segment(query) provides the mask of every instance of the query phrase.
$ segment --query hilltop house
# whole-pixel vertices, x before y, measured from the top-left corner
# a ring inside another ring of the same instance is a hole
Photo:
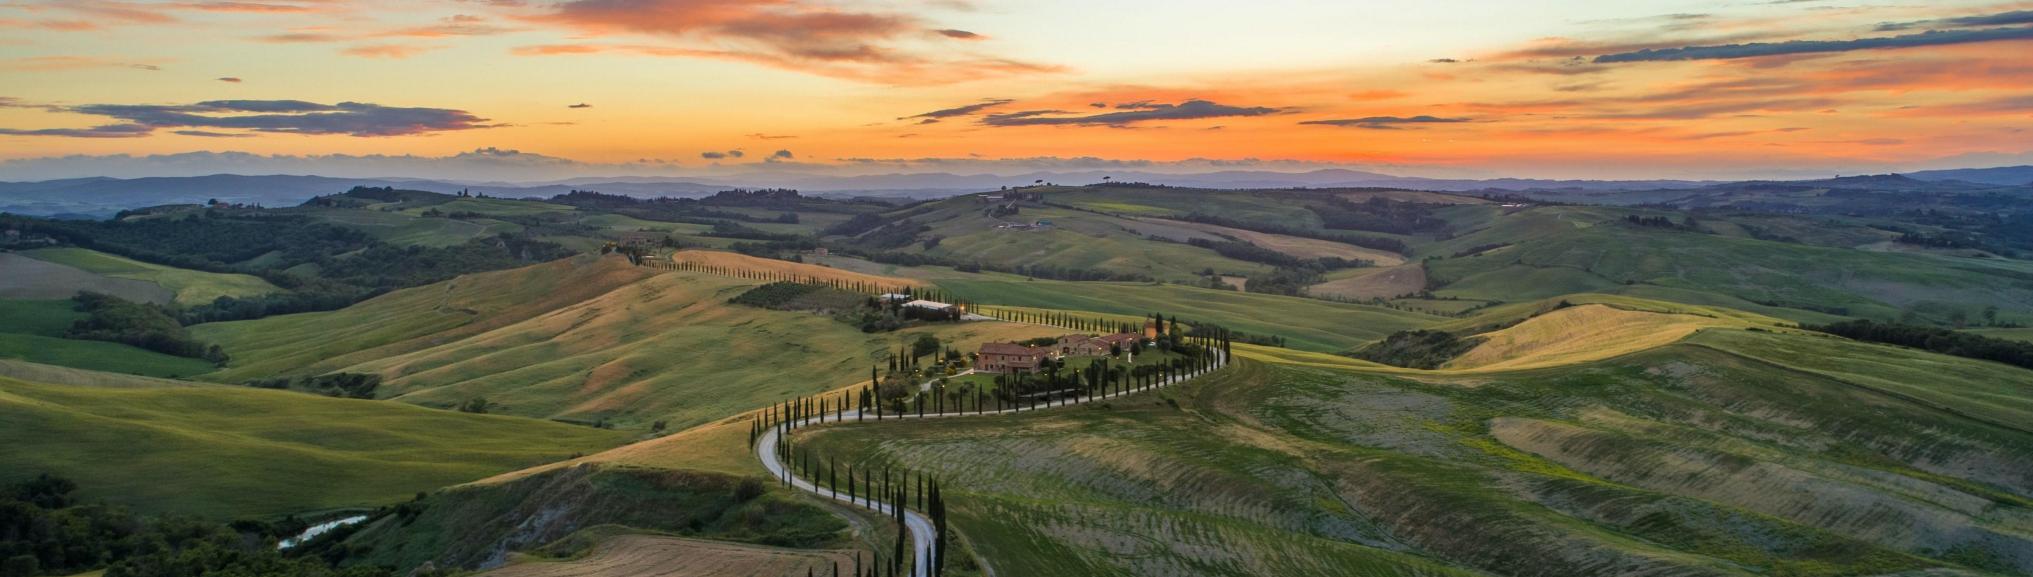
[[[1132,333],[1118,333],[1102,336],[1072,335],[1061,337],[1054,347],[1061,356],[1106,356],[1116,351],[1128,350],[1131,346],[1141,340],[1138,336]]]
[[[975,363],[975,369],[982,372],[1005,374],[1036,371],[1041,363],[1048,355],[1050,350],[1038,347],[1032,347],[1010,343],[991,342],[981,345]]]
[[[646,247],[660,245],[665,237],[666,233],[654,231],[628,231],[617,234],[616,243],[623,246],[641,246]]]

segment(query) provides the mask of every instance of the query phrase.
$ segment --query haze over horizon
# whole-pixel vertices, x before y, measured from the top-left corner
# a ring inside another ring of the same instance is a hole
[[[1016,174],[1037,171],[1133,170],[1156,172],[1349,169],[1437,178],[1698,179],[1792,178],[2033,163],[2026,130],[2033,125],[2033,2],[1625,2],[1305,3],[1108,3],[971,1],[857,2],[686,0],[448,1],[429,2],[21,0],[0,8],[0,180],[227,173],[524,180],[601,176],[859,175],[897,173]]]

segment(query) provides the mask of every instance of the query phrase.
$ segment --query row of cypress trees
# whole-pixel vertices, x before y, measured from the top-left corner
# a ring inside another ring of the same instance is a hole
[[[929,562],[933,577],[943,576],[950,527],[940,481],[904,470],[862,468],[859,472],[829,456],[823,458],[793,443],[786,434],[803,424],[845,421],[850,411],[857,422],[872,414],[879,421],[885,416],[883,403],[877,402],[875,384],[880,382],[879,368],[871,368],[872,383],[865,388],[833,395],[795,398],[766,408],[752,416],[749,444],[753,445],[768,429],[780,430],[773,452],[785,464],[782,484],[795,488],[796,479],[810,479],[815,492],[838,500],[844,494],[848,502],[874,509],[886,503],[899,531],[891,553],[873,552],[867,565],[857,551],[853,577],[896,577],[910,573],[905,566],[908,529],[905,508],[913,506],[925,512],[936,529]],[[1182,335],[1178,320],[1153,314],[1148,321],[1161,328],[1160,334],[1180,345],[1195,347],[1201,353],[1160,366],[1134,379],[1119,378],[1111,382],[1089,377],[1087,386],[1057,403],[1063,405],[1103,396],[1144,390],[1215,369],[1232,348],[1231,333],[1218,327]],[[916,417],[950,413],[940,397],[928,406],[924,395],[915,396]],[[1100,321],[1069,315],[1044,317],[1056,326],[1108,327]],[[1006,407],[999,398],[993,410],[1023,410],[1054,406],[1050,396]],[[907,418],[909,406],[899,403],[887,408],[889,418]],[[980,414],[990,411],[977,393],[972,413]],[[894,369],[908,373],[910,361],[893,360]],[[966,402],[960,402],[951,413],[968,414]],[[841,567],[835,565],[831,574],[840,575]],[[808,569],[808,575],[816,577],[816,569]]]

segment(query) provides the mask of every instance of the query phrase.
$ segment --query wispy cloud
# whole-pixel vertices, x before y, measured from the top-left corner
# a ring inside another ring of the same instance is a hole
[[[990,126],[1089,125],[1120,126],[1146,122],[1231,117],[1263,116],[1285,112],[1280,108],[1255,106],[1251,107],[1227,105],[1205,100],[1194,99],[1175,104],[1141,102],[1118,104],[1117,108],[1124,111],[1080,115],[1054,110],[1031,110],[1000,114],[992,114],[983,118],[981,123]]]
[[[898,120],[919,119],[935,122],[941,119],[971,115],[981,112],[987,109],[1008,104],[1015,101],[1008,99],[985,99],[981,102],[931,111],[924,113],[902,117]]]
[[[1899,31],[1929,26],[1964,27],[1977,27],[2033,24],[2033,9],[1998,13],[1931,20],[1881,23],[1876,29],[1880,31]]]
[[[1413,125],[1461,123],[1472,122],[1467,118],[1450,118],[1427,115],[1407,116],[1375,116],[1358,118],[1317,120],[1305,121],[1298,123],[1304,125],[1322,125],[1371,129],[1398,129]]]
[[[122,122],[86,128],[40,129],[0,129],[0,135],[33,136],[60,136],[93,138],[146,136],[157,129],[194,129],[186,132],[210,132],[199,136],[254,133],[280,133],[310,135],[346,135],[360,137],[404,136],[494,127],[487,120],[457,109],[393,107],[367,103],[345,102],[330,105],[296,100],[221,100],[178,105],[96,104],[56,107],[52,111],[107,117]],[[245,131],[238,133],[220,133],[200,129],[219,129]]]
[[[910,39],[925,37],[969,41],[982,39],[979,34],[963,30],[931,27],[914,14],[877,9],[859,10],[811,0],[742,1],[738,0],[568,0],[520,17],[527,21],[570,28],[588,40],[615,35],[654,39],[656,43],[630,42],[614,43],[598,42],[520,47],[514,52],[524,55],[627,53],[655,56],[729,59],[847,79],[898,84],[948,83],[993,76],[1055,72],[1062,68],[1004,58],[911,47]]]
[[[130,138],[147,136],[153,132],[155,127],[138,124],[113,124],[84,128],[18,129],[0,128],[0,135],[11,136],[48,136],[82,138]]]
[[[1942,30],[1895,36],[1841,40],[1803,40],[1645,49],[1597,56],[1592,61],[1599,64],[1662,61],[1753,58],[1758,57],[1936,46],[1985,42],[2033,39],[2033,27],[2017,28]]]

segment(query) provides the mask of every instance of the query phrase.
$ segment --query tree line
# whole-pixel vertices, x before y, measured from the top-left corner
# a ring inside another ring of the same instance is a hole
[[[1336,197],[1329,197],[1322,203],[1308,204],[1307,208],[1317,216],[1324,227],[1330,229],[1357,230],[1408,235],[1433,233],[1446,234],[1451,226],[1447,221],[1432,214],[1433,204],[1394,201],[1380,196],[1374,196],[1360,203]]]
[[[132,220],[88,221],[59,221],[0,215],[0,226],[47,235],[63,243],[158,264],[207,272],[252,274],[288,291],[245,297],[227,297],[174,311],[182,324],[250,319],[271,315],[337,309],[392,290],[442,281],[462,274],[498,270],[570,256],[576,252],[554,243],[506,233],[445,247],[400,246],[383,243],[358,230],[321,222],[306,216],[277,214],[254,210],[223,211],[210,209],[187,215]]]
[[[104,577],[186,577],[213,576],[310,577],[390,577],[387,568],[362,566],[342,569],[334,567],[345,551],[336,543],[349,533],[345,529],[328,533],[311,543],[284,551],[277,548],[278,539],[298,534],[309,525],[292,517],[278,522],[243,521],[227,524],[180,517],[145,517],[114,505],[81,502],[74,494],[80,487],[73,481],[45,474],[0,489],[0,577],[65,576],[102,569]]]
[[[788,434],[805,425],[835,422],[896,419],[910,416],[984,414],[990,410],[981,395],[974,396],[971,411],[966,402],[947,403],[937,395],[913,394],[911,399],[882,400],[875,387],[886,380],[878,368],[871,368],[871,384],[847,392],[790,399],[751,414],[748,445],[752,447],[769,431],[778,432],[770,454],[785,467],[778,481],[788,488],[795,488],[796,480],[807,480],[818,494],[876,510],[885,508],[897,525],[897,538],[891,552],[873,551],[870,565],[864,566],[857,551],[853,576],[907,576],[906,507],[923,510],[935,527],[929,565],[933,576],[943,575],[947,562],[945,551],[950,540],[946,504],[939,480],[904,469],[856,467],[797,445]],[[1150,321],[1160,330],[1159,342],[1183,351],[1191,348],[1197,353],[1154,368],[1140,379],[1107,381],[1096,377],[1061,399],[1058,406],[1104,396],[1149,389],[1217,369],[1217,350],[1225,355],[1231,346],[1230,332],[1209,324],[1185,331],[1176,319],[1153,314]],[[890,380],[916,381],[916,360],[936,350],[936,341],[929,347],[914,343],[890,358]],[[1022,411],[1054,406],[1050,396],[1010,404],[1006,409],[999,401],[994,411]],[[1073,316],[1051,315],[1054,319],[1080,326],[1106,327],[1109,323]],[[1101,374],[1101,370],[1090,364],[1089,374]]]
[[[1403,242],[1393,238],[1357,235],[1338,232],[1288,226],[1231,218],[1199,212],[1192,212],[1175,218],[1188,221],[1271,234],[1276,234],[1336,242],[1400,254],[1408,254],[1411,248]]]
[[[115,342],[170,355],[207,360],[221,366],[230,359],[218,345],[209,345],[192,337],[170,310],[160,305],[128,301],[115,296],[82,290],[72,300],[77,310],[89,314],[86,318],[78,320],[65,333],[65,338]]]
[[[382,381],[381,375],[360,373],[332,373],[321,375],[310,375],[291,377],[276,377],[255,379],[244,382],[245,386],[260,388],[303,391],[336,398],[375,399],[375,392]]]
[[[1261,263],[1281,267],[1300,267],[1324,270],[1334,270],[1346,268],[1357,268],[1373,266],[1374,261],[1333,257],[1321,257],[1309,259],[1297,257],[1243,241],[1235,240],[1217,240],[1202,238],[1194,238],[1187,241],[1189,245],[1214,251],[1222,256],[1238,260]]]
[[[1994,361],[2025,368],[2033,369],[2033,343],[2001,339],[1941,328],[1894,323],[1884,323],[1863,319],[1823,325],[1802,325],[1806,329],[1836,335],[1856,340],[1890,344],[1968,358]]]

